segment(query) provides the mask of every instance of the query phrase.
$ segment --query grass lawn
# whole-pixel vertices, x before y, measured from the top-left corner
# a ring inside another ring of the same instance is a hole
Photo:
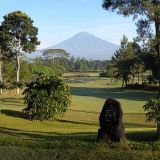
[[[110,84],[110,79],[96,77],[92,75],[88,77],[71,77],[67,75],[65,80],[71,87],[72,99],[72,103],[64,117],[59,117],[54,121],[47,121],[43,122],[27,120],[22,112],[25,105],[23,103],[23,96],[16,97],[14,93],[4,93],[4,95],[0,97],[0,107],[1,111],[0,118],[0,160],[16,159],[94,159],[160,159],[160,143],[155,141],[156,133],[155,123],[146,123],[144,112],[142,107],[147,100],[151,97],[156,97],[155,93],[144,91],[131,90],[121,89],[119,83],[115,84]],[[99,127],[98,117],[106,97],[110,97],[118,99],[122,105],[124,113],[124,119],[127,141],[116,144],[106,144],[96,143],[97,131]]]

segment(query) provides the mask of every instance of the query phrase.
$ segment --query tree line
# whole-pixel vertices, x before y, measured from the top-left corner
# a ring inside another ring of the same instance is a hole
[[[42,73],[49,76],[60,76],[64,73],[69,72],[99,72],[105,70],[109,64],[111,62],[107,60],[102,61],[100,60],[88,60],[84,58],[76,58],[72,56],[71,57],[67,57],[61,56],[63,57],[59,57],[49,58],[49,59],[45,57],[37,57],[33,59],[31,59],[21,58],[20,80],[20,82],[25,83],[30,82],[35,73]],[[11,83],[12,81],[16,81],[16,78],[15,61],[9,61],[4,63],[2,68],[3,78],[3,82],[6,83]]]

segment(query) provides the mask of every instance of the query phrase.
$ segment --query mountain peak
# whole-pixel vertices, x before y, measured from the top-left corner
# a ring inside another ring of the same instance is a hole
[[[119,46],[110,42],[108,42],[97,37],[87,32],[80,32],[78,33],[72,37],[60,43],[48,48],[55,49],[63,49],[75,57],[82,57],[87,59],[102,60],[109,60],[113,54],[119,47]]]
[[[80,32],[76,34],[72,37],[76,37],[89,38],[99,38],[90,33],[86,32]]]
[[[78,35],[83,36],[94,36],[92,34],[84,31],[82,32],[80,32],[75,35],[76,36],[80,36]]]

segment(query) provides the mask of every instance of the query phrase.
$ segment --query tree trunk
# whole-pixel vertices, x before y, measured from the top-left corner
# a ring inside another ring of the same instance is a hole
[[[135,69],[133,65],[132,72],[132,84],[134,84],[135,78]]]
[[[110,82],[112,85],[112,75],[110,78]]]
[[[125,81],[124,79],[125,83],[126,87],[128,85],[128,81],[125,77]]]
[[[143,70],[144,66],[143,68],[143,64],[142,63],[141,75],[142,83],[143,85],[144,81]]]
[[[144,81],[143,76],[143,72],[141,72],[142,83],[142,85]]]
[[[156,49],[158,61],[158,72],[157,70],[158,74],[158,78],[159,90],[159,95],[160,93],[160,47],[159,43],[160,33],[160,26],[159,19],[159,15],[157,15],[157,21],[155,23],[156,37],[156,41],[157,45],[156,43]]]
[[[124,86],[124,77],[122,80],[122,89]]]
[[[3,80],[2,77],[2,61],[0,61],[0,80],[1,84]],[[0,92],[1,95],[3,93],[3,89],[1,87]]]
[[[19,79],[20,75],[20,59],[18,51],[16,54],[16,67],[17,79],[17,83],[21,82],[19,81],[20,77]],[[20,91],[19,86],[17,89],[17,95],[19,95]]]
[[[132,76],[132,84],[134,84],[135,77],[135,73],[133,73]]]
[[[140,76],[138,71],[138,83],[139,85],[140,77],[139,79]]]

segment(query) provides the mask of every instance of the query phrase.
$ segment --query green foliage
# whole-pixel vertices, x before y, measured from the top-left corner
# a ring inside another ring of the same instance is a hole
[[[27,63],[27,60],[21,60],[21,64],[20,77],[21,82],[26,83],[24,82],[29,82],[31,79],[32,78],[31,65],[28,61]]]
[[[124,1],[114,0],[103,0],[103,8],[109,11],[115,12],[124,16],[127,17],[131,15],[134,19],[134,20],[137,19],[137,24],[136,22],[137,27],[137,31],[138,35],[137,39],[139,42],[140,40],[143,47],[143,58],[146,57],[147,63],[146,65],[148,69],[151,69],[152,73],[155,78],[158,78],[159,84],[160,87],[160,23],[159,18],[160,8],[160,4],[158,0],[148,0],[150,1],[144,0],[130,0]],[[147,58],[146,55],[145,55],[147,52]]]
[[[61,66],[63,65],[58,65],[55,69],[55,75],[58,76],[62,76],[62,74],[66,72],[65,67]]]
[[[0,80],[0,89],[6,89],[6,86],[4,82],[3,84]]]
[[[30,53],[36,50],[36,46],[40,44],[40,43],[37,36],[38,34],[38,28],[34,27],[33,24],[33,20],[26,14],[20,11],[15,11],[8,14],[3,17],[4,19],[1,24],[1,31],[5,33],[7,35],[8,39],[7,44],[5,43],[6,48],[8,48],[9,52],[13,56],[9,58],[13,60],[17,59],[16,60],[16,75],[17,83],[19,83],[20,75],[20,58],[22,53],[20,52]],[[17,88],[17,94],[19,94],[19,88]]]
[[[65,50],[61,49],[47,49],[43,51],[43,56],[44,56],[46,61],[48,61],[47,66],[51,68],[54,73],[55,76],[60,76],[69,68],[68,64],[69,60],[69,52],[68,54]]]
[[[0,89],[7,89],[11,90],[15,89],[20,88],[22,89],[24,85],[23,83],[14,81],[10,83],[5,83],[7,84],[0,82]]]
[[[24,85],[22,82],[18,82],[14,81],[10,83],[8,87],[8,89],[12,89],[10,90],[20,88],[22,89]]]
[[[35,73],[41,73],[46,75],[47,76],[51,76],[55,75],[55,71],[53,70],[51,69],[53,68],[44,65],[36,64],[31,64],[31,68],[30,66],[32,75]]]
[[[69,52],[68,54],[65,50],[61,49],[46,49],[45,51],[44,49],[43,55],[47,58],[61,57],[67,57],[65,58],[69,57]]]
[[[51,60],[53,59],[45,59],[41,57],[36,57],[36,58],[31,60],[31,61],[20,58],[21,69],[20,70],[20,82],[26,83],[30,82],[30,81],[35,73],[40,73],[44,74],[48,76],[60,76],[65,73],[69,71],[77,71],[86,72],[93,71],[91,72],[103,70],[105,71],[106,69],[107,68],[107,72],[111,75],[113,74],[113,70],[111,67],[106,67],[110,65],[108,65],[110,61],[95,61],[97,60],[91,61],[92,60],[89,61],[85,59],[84,58],[80,59],[79,58],[75,59],[72,57],[69,59],[70,58],[60,57],[54,58],[54,61]],[[6,83],[10,83],[14,81],[16,81],[16,62],[14,61],[9,61],[11,62],[7,62],[3,63],[2,67],[3,81]],[[76,65],[79,64],[78,66]]]
[[[155,78],[153,77],[155,76],[150,75],[149,74],[146,78],[148,82],[148,83],[150,86],[157,83]]]
[[[153,77],[154,78],[158,78],[158,72],[157,72],[159,68],[159,60],[158,60],[156,55],[149,50],[148,52],[144,57],[144,64],[146,69],[151,70]]]
[[[27,105],[27,106],[23,111],[27,114],[29,119],[34,120],[42,120],[40,121],[46,120],[53,119],[58,115],[63,115],[67,110],[68,106],[69,106],[71,101],[70,99],[71,97],[69,89],[69,86],[63,83],[62,80],[55,77],[49,76],[51,77],[46,77],[46,76],[42,74],[38,74],[35,78],[36,79],[26,86],[26,89],[25,89],[23,94],[25,95],[25,102]]]
[[[10,53],[9,51],[9,46],[10,36],[9,35],[4,32],[6,31],[4,31],[2,26],[0,26],[0,62],[4,62],[11,59],[12,57],[11,51]]]
[[[3,16],[4,20],[2,23],[2,29],[9,37],[10,47],[13,54],[15,54],[20,51],[20,49],[25,52],[29,52],[30,53],[36,49],[36,45],[39,45],[40,41],[39,43],[37,36],[38,32],[38,29],[37,28],[33,26],[33,21],[29,16],[24,13],[20,11],[15,11]]]
[[[133,60],[134,62],[133,57],[133,49],[131,45],[132,44],[128,42],[128,38],[125,36],[123,36],[123,39],[121,41],[121,47],[116,52],[112,58],[112,62],[114,67],[115,67],[114,75],[116,79],[118,79],[122,78],[122,88],[124,85],[124,81],[126,86],[129,80],[129,76],[132,74]]]
[[[96,71],[105,70],[107,67],[110,61],[108,60],[88,60],[84,58],[79,58],[79,57],[75,59],[73,56],[69,59],[68,64],[68,70],[71,72],[76,72],[74,71],[79,72],[94,71],[94,72]]]
[[[147,103],[143,106],[145,112],[146,111],[147,111],[146,116],[146,121],[152,122],[151,121],[155,120],[156,116],[160,115],[160,100],[158,97],[157,99],[153,98],[151,99],[149,99]]]
[[[4,81],[7,82],[11,82],[16,80],[16,75],[15,66],[15,62],[13,61],[5,63],[4,62],[3,69],[3,73]]]

